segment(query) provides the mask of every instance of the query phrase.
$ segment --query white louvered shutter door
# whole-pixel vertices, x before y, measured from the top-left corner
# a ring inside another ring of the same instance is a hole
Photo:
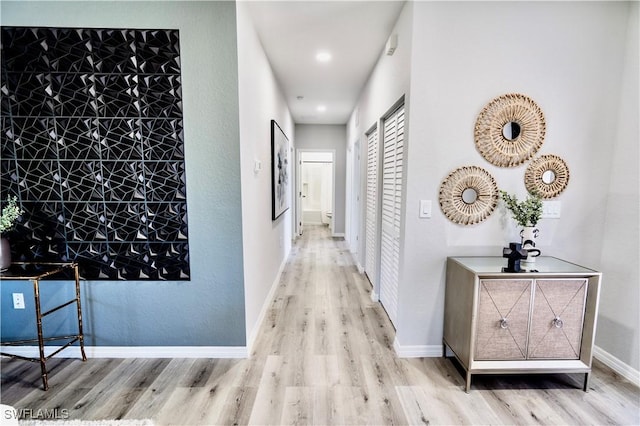
[[[404,105],[384,121],[382,173],[381,247],[380,262],[380,300],[393,324],[397,322],[398,287],[400,256],[400,236],[402,193],[404,140]]]
[[[366,213],[365,246],[365,272],[372,284],[375,285],[377,280],[376,255],[377,227],[377,208],[378,186],[378,131],[376,127],[371,133],[367,134],[367,170],[366,193]]]

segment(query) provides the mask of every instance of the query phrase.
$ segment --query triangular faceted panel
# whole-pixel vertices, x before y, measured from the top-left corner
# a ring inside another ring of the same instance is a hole
[[[185,165],[179,30],[164,30],[1,27],[0,93],[1,150],[0,200],[14,194],[25,212],[16,230],[15,245],[18,260],[80,261],[81,277],[89,279],[189,280],[189,267]]]

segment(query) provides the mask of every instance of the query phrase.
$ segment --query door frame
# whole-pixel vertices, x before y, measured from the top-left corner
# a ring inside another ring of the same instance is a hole
[[[296,236],[301,236],[303,232],[302,209],[302,184],[301,180],[302,170],[302,157],[304,153],[316,152],[321,153],[331,153],[332,175],[332,215],[330,223],[330,227],[331,235],[334,236],[334,230],[336,193],[335,188],[336,180],[335,176],[336,172],[336,149],[308,148],[300,148],[296,150],[296,187],[295,191],[296,197],[296,215],[295,222]]]

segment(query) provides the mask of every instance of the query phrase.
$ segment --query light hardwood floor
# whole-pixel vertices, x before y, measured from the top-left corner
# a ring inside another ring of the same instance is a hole
[[[582,375],[474,376],[471,393],[465,394],[463,379],[452,360],[443,358],[399,359],[393,351],[394,331],[382,307],[370,299],[371,285],[357,270],[343,241],[332,239],[324,227],[312,227],[296,243],[249,359],[89,359],[85,364],[76,359],[55,359],[50,362],[49,391],[42,391],[37,364],[2,358],[1,402],[23,410],[66,410],[71,419],[153,419],[157,425],[272,424],[357,425],[434,424],[523,424],[640,425],[640,390],[596,361],[588,394],[581,391]]]

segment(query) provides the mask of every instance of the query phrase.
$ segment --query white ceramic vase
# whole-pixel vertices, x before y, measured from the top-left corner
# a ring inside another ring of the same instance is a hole
[[[535,242],[538,235],[540,231],[534,226],[525,226],[521,231],[520,235],[521,237],[522,249],[527,250],[529,254],[528,255],[527,259],[522,261],[530,263],[535,262],[535,258],[541,254],[540,250],[536,248],[536,244]]]

